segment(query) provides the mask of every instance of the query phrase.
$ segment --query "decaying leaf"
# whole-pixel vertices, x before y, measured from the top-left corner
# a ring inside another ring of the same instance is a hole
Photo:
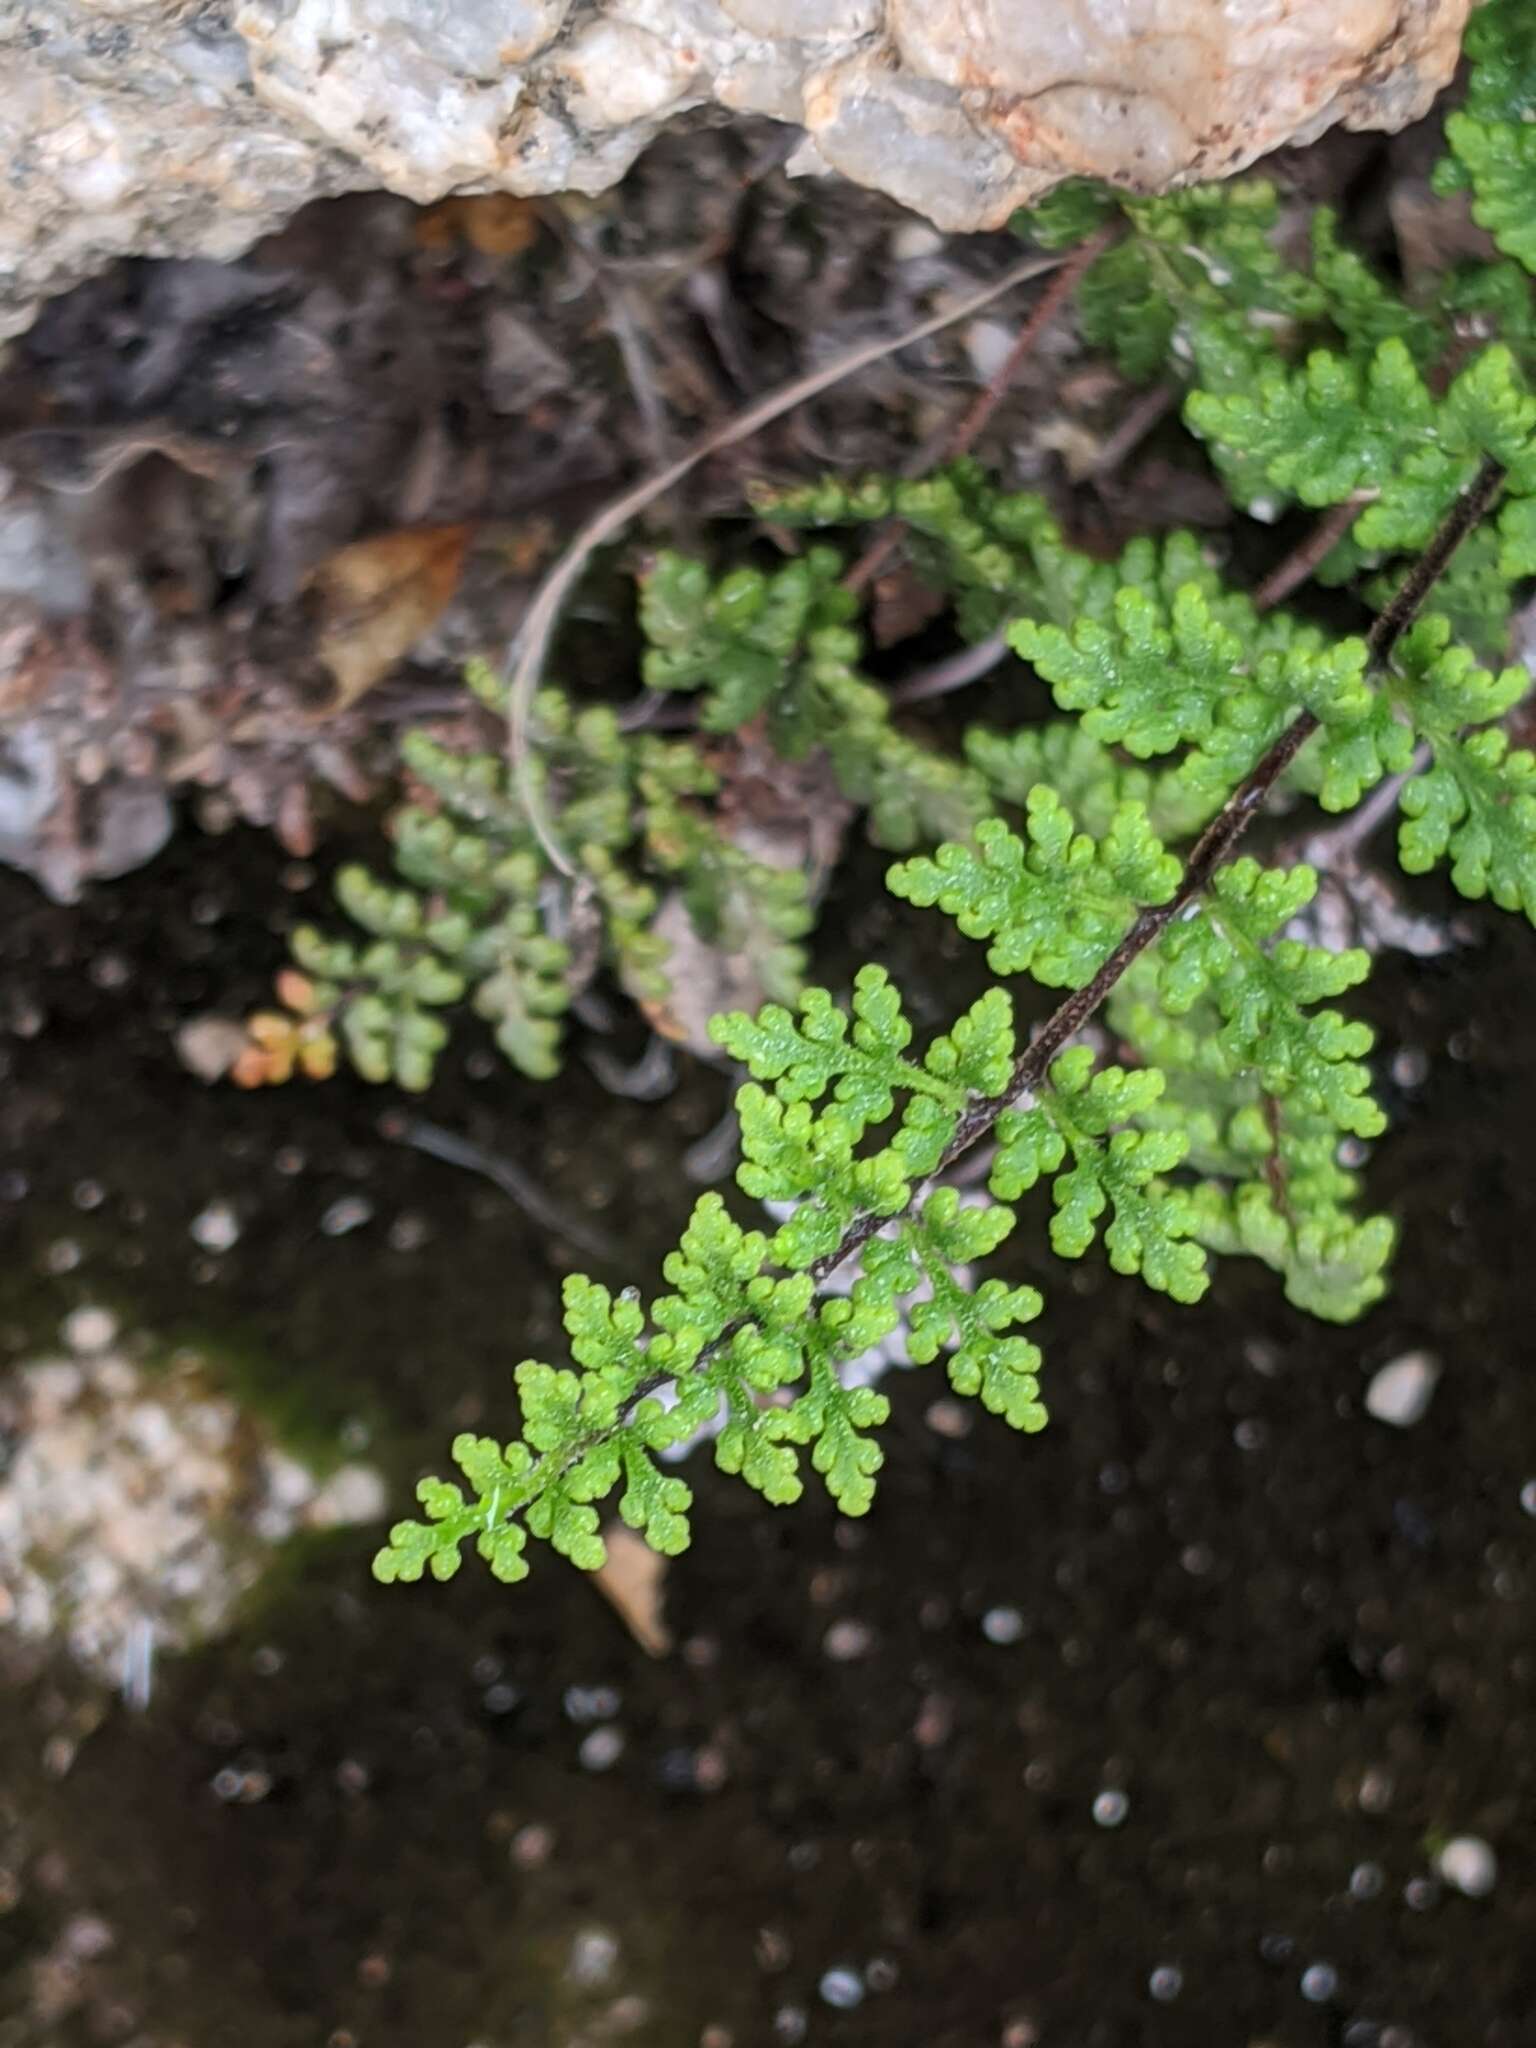
[[[336,697],[327,708],[327,717],[355,702],[405,656],[442,613],[457,591],[472,530],[468,522],[401,529],[344,546],[320,563],[306,584],[320,610],[315,655],[336,681]]]
[[[639,1646],[650,1656],[661,1657],[670,1653],[674,1639],[661,1614],[663,1592],[669,1559],[650,1548],[641,1535],[621,1523],[615,1523],[603,1531],[607,1554],[606,1563],[593,1575],[597,1588],[612,1605]]]
[[[486,257],[515,257],[531,246],[539,231],[539,215],[534,201],[508,193],[483,194],[451,196],[424,210],[414,230],[419,247],[431,250],[449,250],[464,242]]]

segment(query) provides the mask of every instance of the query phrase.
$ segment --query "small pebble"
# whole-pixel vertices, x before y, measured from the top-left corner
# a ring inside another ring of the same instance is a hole
[[[226,1202],[214,1202],[205,1207],[193,1220],[190,1226],[190,1234],[195,1242],[206,1251],[217,1253],[229,1250],[238,1241],[241,1234],[240,1222],[233,1208]]]
[[[950,1440],[961,1440],[969,1434],[973,1423],[973,1415],[962,1403],[946,1398],[941,1398],[931,1402],[925,1412],[925,1423],[934,1433]]]
[[[1153,1999],[1165,2003],[1174,2001],[1182,1991],[1183,1979],[1181,1970],[1175,1966],[1163,1965],[1153,1970],[1148,1981],[1148,1990]]]
[[[1338,1987],[1337,1973],[1331,1965],[1320,1962],[1310,1965],[1304,1972],[1300,1981],[1301,1994],[1309,2003],[1325,2003],[1333,1997]]]
[[[890,240],[890,253],[896,262],[903,263],[933,256],[943,247],[943,238],[939,231],[921,221],[913,220],[899,224],[893,231]]]
[[[1391,1776],[1382,1770],[1372,1768],[1363,1773],[1357,1797],[1361,1811],[1372,1814],[1384,1813],[1390,1807],[1395,1787]]]
[[[1435,1861],[1436,1872],[1443,1881],[1469,1898],[1481,1898],[1490,1894],[1496,1886],[1498,1871],[1497,1858],[1491,1846],[1482,1838],[1466,1835],[1454,1837],[1442,1847]]]
[[[607,1929],[589,1928],[578,1933],[573,1941],[566,1972],[570,1981],[586,1990],[604,1985],[611,1977],[619,1959],[619,1942]]]
[[[1095,1798],[1091,1808],[1093,1821],[1102,1828],[1117,1828],[1123,1823],[1129,1813],[1129,1800],[1124,1791],[1116,1788],[1105,1788]]]
[[[349,1195],[337,1199],[323,1213],[320,1220],[321,1232],[330,1237],[341,1237],[366,1225],[374,1215],[374,1204],[362,1195]]]
[[[1426,1350],[1404,1354],[1378,1370],[1372,1378],[1365,1396],[1365,1408],[1373,1418],[1395,1427],[1406,1429],[1418,1423],[1428,1410],[1441,1370],[1438,1360]]]
[[[1362,1862],[1352,1871],[1349,1881],[1350,1896],[1358,1901],[1365,1901],[1379,1896],[1384,1887],[1385,1877],[1381,1866],[1373,1862]]]
[[[873,1633],[865,1623],[846,1617],[831,1624],[823,1639],[823,1652],[831,1661],[844,1662],[855,1661],[868,1653],[873,1643]]]
[[[100,1307],[82,1306],[67,1315],[61,1327],[61,1334],[67,1347],[77,1355],[92,1355],[104,1353],[111,1348],[118,1335],[118,1321],[110,1311]]]
[[[235,1020],[206,1015],[188,1020],[175,1034],[174,1047],[181,1064],[196,1078],[208,1085],[216,1083],[226,1075],[250,1042],[245,1027]]]
[[[577,1753],[582,1766],[589,1771],[600,1772],[612,1768],[622,1755],[625,1745],[625,1736],[621,1730],[611,1724],[594,1728],[583,1740]]]
[[[586,1726],[613,1719],[619,1712],[622,1702],[620,1693],[613,1687],[572,1685],[566,1689],[563,1698],[564,1711],[568,1719],[578,1726]]]
[[[987,1610],[981,1622],[982,1632],[988,1641],[999,1646],[1006,1646],[1018,1642],[1024,1634],[1024,1618],[1018,1609],[1006,1606],[1000,1606]]]
[[[553,1851],[555,1839],[553,1831],[543,1824],[533,1823],[518,1829],[510,1845],[510,1858],[518,1868],[529,1871],[539,1869],[548,1862]]]
[[[864,1985],[859,1973],[850,1967],[839,1966],[828,1970],[820,1979],[819,1993],[825,2003],[839,2010],[851,2010],[862,2002],[864,1995]]]
[[[1520,1505],[1523,1511],[1529,1516],[1536,1517],[1536,1478],[1525,1483],[1521,1490],[1520,1497]]]

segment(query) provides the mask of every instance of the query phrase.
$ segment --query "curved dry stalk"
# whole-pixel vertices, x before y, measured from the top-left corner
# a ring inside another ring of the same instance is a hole
[[[1064,256],[1037,254],[1019,261],[986,287],[893,337],[865,344],[775,390],[706,435],[676,461],[642,479],[595,514],[583,525],[539,584],[510,651],[508,674],[508,752],[514,783],[533,831],[555,868],[573,880],[577,872],[554,831],[531,769],[529,729],[532,709],[553,634],[566,601],[596,550],[617,536],[632,519],[687,476],[703,459],[744,441],[788,411],[870,365],[975,314],[1017,286],[1063,265]]]

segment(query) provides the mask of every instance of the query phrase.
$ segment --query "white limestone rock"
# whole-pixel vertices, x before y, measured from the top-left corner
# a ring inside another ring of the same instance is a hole
[[[208,0],[14,0],[0,7],[0,150],[10,168],[6,207],[0,211],[0,337],[24,328],[41,300],[125,254],[233,256],[316,197],[381,184],[423,202],[457,189],[596,192],[616,182],[664,123],[706,103],[804,126],[801,171],[832,170],[889,194],[947,231],[990,228],[1067,176],[1087,173],[1141,191],[1232,173],[1280,144],[1309,141],[1331,125],[1395,129],[1420,115],[1452,73],[1471,0],[1269,0],[1239,7],[1226,0],[865,0]]]

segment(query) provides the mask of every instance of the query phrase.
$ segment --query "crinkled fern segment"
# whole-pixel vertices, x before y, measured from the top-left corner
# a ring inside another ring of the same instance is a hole
[[[1022,1431],[1041,1428],[1040,1353],[1026,1332],[1043,1306],[1034,1287],[968,1276],[1016,1227],[1012,1201],[1042,1180],[1053,1187],[1052,1248],[1077,1257],[1102,1234],[1110,1265],[1185,1303],[1206,1291],[1209,1246],[1256,1251],[1326,1313],[1353,1315],[1379,1292],[1391,1228],[1351,1217],[1351,1178],[1331,1164],[1341,1134],[1373,1135],[1382,1126],[1360,1061],[1371,1034],[1317,1004],[1361,978],[1363,955],[1328,955],[1282,934],[1313,888],[1305,868],[1269,874],[1249,860],[1222,867],[1208,901],[1191,901],[1191,872],[1156,839],[1139,802],[1121,804],[1099,839],[1078,830],[1054,791],[1032,790],[1023,832],[986,820],[973,837],[891,869],[894,893],[945,912],[986,948],[992,970],[1075,992],[1021,1057],[1011,993],[994,986],[919,1053],[897,988],[879,966],[860,969],[846,1010],[825,990],[715,1021],[717,1042],[753,1076],[738,1094],[744,1194],[789,1208],[772,1234],[741,1227],[717,1193],[703,1196],[663,1270],[668,1289],[648,1302],[575,1275],[564,1288],[571,1367],[528,1361],[516,1369],[524,1435],[511,1445],[464,1434],[452,1450],[467,1483],[422,1482],[425,1519],[397,1524],[374,1567],[383,1579],[451,1576],[470,1542],[500,1579],[521,1579],[531,1536],[587,1568],[603,1561],[598,1505],[616,1493],[619,1516],[665,1554],[687,1546],[691,1489],[660,1457],[712,1423],[718,1464],[781,1505],[801,1496],[806,1459],[844,1513],[863,1514],[873,1498],[886,1396],[844,1383],[842,1368],[904,1324],[913,1363],[945,1357],[950,1385]],[[1104,976],[1127,947],[1145,951],[1148,919],[1163,936],[1138,997],[1162,1029],[1169,1065],[1096,1065],[1089,1049],[1065,1044],[1105,991]],[[938,1178],[963,1149],[996,1130],[989,1192],[966,1197]],[[859,1267],[847,1295],[818,1300],[820,1283],[855,1256]]]

